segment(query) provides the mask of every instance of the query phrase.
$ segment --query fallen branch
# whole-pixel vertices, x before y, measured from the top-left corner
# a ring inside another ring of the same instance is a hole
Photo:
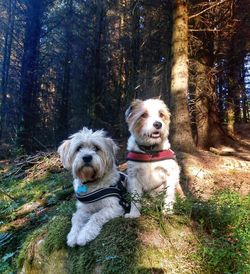
[[[45,157],[48,158],[54,155],[54,153],[52,152],[40,152],[34,155],[28,155],[30,156],[25,155],[21,156],[14,160],[15,165],[9,172],[4,175],[3,175],[1,179],[5,179],[12,176],[17,176],[18,178],[22,175],[20,175],[21,172],[23,176],[25,173],[24,171],[29,167],[35,165],[39,165],[43,163]]]
[[[210,152],[211,152],[217,155],[224,156],[229,156],[233,155],[234,152],[231,148],[231,150],[227,150],[219,149],[212,147],[209,148]]]
[[[217,3],[216,3],[213,5],[212,5],[209,7],[196,14],[189,16],[188,20],[189,19],[191,19],[200,15],[217,6],[223,4],[223,3],[229,1],[227,0],[222,0],[221,2]]]

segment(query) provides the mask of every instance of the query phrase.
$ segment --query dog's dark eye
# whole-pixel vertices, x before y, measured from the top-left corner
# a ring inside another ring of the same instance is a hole
[[[94,148],[94,152],[95,150],[96,152],[100,150],[100,148],[99,147],[95,145],[93,148]]]
[[[160,112],[159,115],[160,118],[164,118],[165,116],[163,112]]]
[[[80,150],[82,147],[83,146],[78,146],[76,150],[77,152],[80,151]]]
[[[147,118],[148,117],[148,113],[146,112],[142,114],[141,117],[142,118]]]

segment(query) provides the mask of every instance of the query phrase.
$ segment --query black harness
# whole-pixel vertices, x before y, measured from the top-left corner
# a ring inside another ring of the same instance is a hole
[[[119,199],[119,203],[124,209],[125,213],[131,212],[130,211],[131,204],[128,200],[127,194],[128,194],[127,190],[125,186],[126,185],[127,177],[124,173],[120,173],[120,177],[118,181],[115,185],[112,185],[106,188],[101,188],[92,192],[85,194],[76,192],[76,197],[80,202],[85,203],[93,203],[100,200],[110,197],[116,197]]]

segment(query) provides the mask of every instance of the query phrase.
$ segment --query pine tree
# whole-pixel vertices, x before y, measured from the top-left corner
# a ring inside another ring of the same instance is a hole
[[[30,151],[34,149],[35,142],[34,141],[34,134],[36,129],[38,116],[37,109],[37,96],[39,88],[38,80],[39,74],[38,61],[39,63],[40,45],[41,31],[42,25],[41,21],[42,17],[45,7],[45,1],[43,0],[40,1],[32,0],[27,1],[26,14],[26,19],[25,34],[24,45],[21,68],[20,88],[20,92],[21,98],[19,105],[21,118],[21,124],[19,130],[19,143],[23,146],[25,150]]]
[[[172,56],[171,79],[171,112],[172,128],[171,132],[172,136],[172,143],[174,147],[182,151],[193,151],[195,146],[194,145],[190,124],[190,119],[188,107],[188,18],[187,1],[179,0],[174,1],[173,22],[172,45]]]

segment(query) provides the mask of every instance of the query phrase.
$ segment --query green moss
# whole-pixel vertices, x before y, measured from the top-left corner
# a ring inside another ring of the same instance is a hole
[[[69,216],[57,216],[46,225],[28,238],[19,255],[19,268],[26,259],[26,263],[33,260],[31,258],[40,257],[38,258],[44,257],[43,263],[52,265],[51,262],[50,256],[54,257],[60,249],[65,259],[65,273],[90,273],[95,270],[93,269],[100,268],[103,274],[119,273],[123,274],[132,273],[135,268],[138,248],[138,239],[137,235],[138,229],[138,225],[136,220],[127,220],[123,218],[116,218],[105,225],[100,235],[94,241],[83,247],[70,248],[66,246],[66,236],[70,229],[70,220]],[[41,238],[43,239],[42,248],[38,250],[35,246]],[[30,250],[39,252],[39,256],[36,254],[30,254]],[[35,268],[36,263],[35,260],[32,263]],[[65,210],[65,208],[60,210],[61,214]]]
[[[33,260],[33,256],[32,251],[34,251],[34,247],[39,240],[40,239],[44,240],[43,245],[41,252],[43,253],[42,256],[46,256],[54,251],[61,249],[65,247],[66,240],[66,236],[70,228],[70,219],[73,211],[75,207],[75,203],[68,201],[64,202],[53,211],[49,213],[49,218],[53,218],[48,223],[39,228],[34,230],[33,232],[29,232],[26,239],[22,239],[23,243],[20,251],[16,260],[18,268],[22,266],[25,260],[29,261],[28,262]]]
[[[140,255],[140,259],[138,263],[138,269],[140,270],[140,274],[142,269],[146,270],[147,269],[157,268],[160,269],[165,268],[164,263],[164,261],[168,259],[169,255],[169,254],[168,250],[161,249],[151,246],[146,246],[142,247],[141,246]]]
[[[192,219],[198,222],[199,226],[196,226],[196,232],[200,240],[200,247],[198,252],[203,259],[203,270],[207,273],[250,273],[250,195],[243,197],[238,194],[238,193],[230,191],[224,191],[216,194],[210,199],[205,201],[192,200],[192,207],[185,207],[185,204],[190,205],[190,201],[178,201],[181,203],[176,207],[180,209],[178,213],[188,213]]]
[[[122,217],[114,219],[106,224],[97,238],[86,246],[70,248],[66,246],[66,236],[70,229],[70,220],[75,208],[75,201],[66,201],[54,209],[52,215],[56,215],[51,221],[28,238],[19,256],[20,266],[25,260],[29,262],[35,249],[34,244],[43,239],[42,249],[37,251],[44,260],[44,269],[53,269],[53,258],[60,260],[61,273],[74,274],[82,273],[123,274],[158,273],[249,273],[250,223],[250,197],[244,198],[235,193],[224,192],[219,194],[207,201],[201,201],[188,198],[178,201],[175,208],[177,214],[170,217],[162,214],[162,203],[154,198],[148,198],[143,204],[143,216],[138,219],[126,219]],[[35,260],[31,264],[35,265]]]
[[[50,204],[55,204],[71,195],[73,192],[73,188],[63,189],[62,190],[62,186],[69,184],[69,177],[68,173],[53,174],[46,172],[38,179],[32,181],[25,179],[6,179],[1,182],[1,188],[8,193],[14,198],[13,200],[4,195],[0,193],[0,216],[2,220],[10,221],[16,218],[16,213],[24,204],[36,201],[42,199]]]
[[[123,218],[117,218],[112,220],[104,226],[101,233],[94,241],[83,247],[68,248],[69,258],[67,264],[68,272],[73,274],[92,273],[94,270],[99,269],[100,273],[104,274],[119,273],[124,274],[128,273],[128,274],[132,273],[136,264],[138,244],[137,231],[138,233],[138,225],[136,220],[127,220]]]
[[[37,229],[28,235],[23,241],[22,246],[16,259],[16,263],[18,268],[21,268],[23,265],[25,260],[32,261],[32,255],[33,254],[29,253],[33,251],[33,247],[32,247],[37,241],[39,237],[41,238],[46,232],[46,226],[44,226],[38,229]]]
[[[52,221],[48,223],[47,230],[47,234],[44,240],[43,247],[44,252],[47,254],[51,254],[53,251],[61,249],[66,247],[66,237],[70,229],[70,220],[68,216],[56,216],[58,217],[54,217]]]
[[[83,247],[68,248],[68,259],[66,264],[67,274],[72,274],[92,273],[93,270],[96,264],[96,257],[94,251],[94,249],[92,245],[94,243],[91,243]]]
[[[119,273],[123,274],[127,273],[131,273],[136,263],[137,257],[138,244],[139,244],[137,235],[138,235],[138,220],[129,220],[122,218],[117,218],[106,224],[101,234],[94,243],[95,247],[95,255],[97,259],[97,265],[102,265],[102,273]]]
[[[72,182],[69,173],[51,173],[48,169],[40,174],[35,166],[32,170],[36,178],[13,179],[13,178],[6,179],[1,182],[1,188],[15,197],[14,201],[5,195],[0,195],[0,216],[4,224],[13,219],[16,211],[24,204],[40,199],[51,206],[44,215],[38,216],[33,212],[28,216],[30,220],[22,229],[7,231],[15,239],[0,249],[1,260],[0,273],[17,273],[14,263],[15,257],[19,252],[17,262],[20,269],[24,264],[31,273],[54,273],[58,271],[62,274],[93,273],[112,274],[183,273],[250,273],[249,253],[250,249],[250,196],[242,197],[237,193],[226,191],[218,194],[206,201],[189,198],[178,200],[175,209],[176,214],[170,217],[163,214],[163,200],[162,194],[156,197],[144,196],[142,200],[142,218],[136,219],[115,218],[106,224],[97,238],[86,246],[70,248],[66,246],[66,238],[71,226],[70,221],[75,208],[75,200],[60,202],[71,196],[72,188],[62,190],[62,185],[68,185]],[[54,169],[53,163],[46,159],[48,168]],[[20,250],[15,247],[22,246]],[[9,257],[11,253],[14,257]]]

